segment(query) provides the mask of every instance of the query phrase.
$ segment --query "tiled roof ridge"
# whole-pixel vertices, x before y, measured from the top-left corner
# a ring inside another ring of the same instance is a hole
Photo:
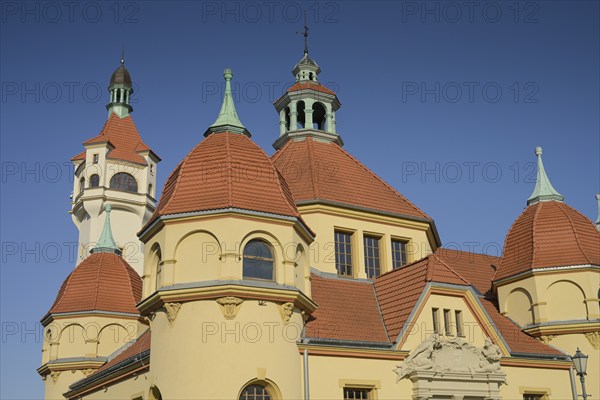
[[[293,141],[292,140],[288,140],[281,149],[277,150],[273,155],[271,158],[272,159],[274,163],[279,159],[284,152],[285,149],[290,146]]]
[[[288,196],[286,196],[282,187],[283,185],[287,185],[287,183],[276,166],[275,166],[274,162],[258,144],[246,136],[244,134],[244,138],[252,144],[263,154],[265,158],[268,162],[272,169],[275,175],[274,178],[277,179],[276,185],[280,194],[281,194],[283,200],[293,214],[298,217],[300,216],[299,212],[292,198],[288,198]]]
[[[577,230],[573,223],[572,218],[569,217],[563,207],[567,207],[561,202],[554,202],[556,203],[558,207],[565,216],[570,225],[574,235],[577,246],[579,248],[580,252],[583,256],[588,262],[589,264],[593,264],[591,260],[581,246],[580,238],[577,232]]]
[[[386,182],[357,159],[349,153],[336,143],[332,142],[327,144],[336,146],[348,157],[355,163],[367,172],[381,183],[390,190],[391,190],[394,195],[400,199],[407,202],[407,204],[413,208],[417,213],[421,214],[421,216],[426,218],[431,219],[428,215],[421,210],[406,198],[403,196],[394,188]]]
[[[532,226],[531,233],[532,255],[531,260],[531,264],[527,267],[531,268],[529,269],[534,268],[536,256],[537,256],[538,250],[535,242],[536,232],[536,223],[539,213],[540,213],[543,206],[544,202],[539,202],[539,206],[535,209],[535,212],[533,217],[531,221]]]
[[[227,203],[229,207],[233,207],[232,190],[231,167],[231,153],[229,135],[225,132],[225,138],[226,160],[226,171],[227,187],[228,191],[227,196]]]
[[[372,288],[375,300],[379,314],[385,334],[389,342],[393,341],[391,340],[387,325],[385,322],[385,320],[381,309],[379,297],[376,290],[375,283],[376,282],[371,282],[370,284]]]
[[[121,257],[123,256],[118,256],[119,261],[123,266],[126,270],[127,274],[127,278],[129,282],[129,286],[132,290],[128,293],[132,296],[131,297],[133,304],[137,304],[141,299],[136,299],[136,297],[134,291],[134,284],[132,272],[135,276],[139,276],[135,270]]]
[[[166,204],[160,208],[162,210],[167,210],[173,198],[172,194],[178,190],[181,180],[182,173],[185,166],[190,157],[196,150],[200,145],[208,140],[214,136],[210,135],[205,139],[200,141],[186,156],[175,168],[171,174],[165,182],[165,186],[169,181],[174,174],[176,174],[175,179],[175,184],[170,196],[167,200]],[[159,208],[157,206],[156,211],[158,214]],[[149,222],[155,219],[152,217]],[[168,211],[165,212],[168,214]],[[160,206],[160,200],[159,203]]]
[[[76,270],[72,270],[69,274],[61,286],[57,295],[57,297],[47,313],[46,316],[52,314],[52,311],[60,305],[60,304],[64,299],[64,298],[63,294],[66,292],[75,271]]]
[[[451,267],[442,259],[436,254],[432,252],[432,256],[437,260],[443,264],[447,269],[457,276],[457,277],[468,285],[471,285],[471,283],[465,279]]]
[[[100,279],[102,271],[105,267],[104,262],[104,258],[107,253],[100,253],[99,267],[97,268],[96,269],[96,277],[94,291],[94,301],[93,306],[92,306],[94,310],[98,309],[97,305],[99,296],[98,295],[98,291],[100,283]]]
[[[309,165],[312,181],[313,179],[312,191],[313,189],[313,195],[315,198],[319,198],[320,192],[318,179],[315,179],[315,169],[313,165],[314,157],[314,150],[313,141],[310,137],[306,139],[307,141],[308,152],[307,153],[309,160]]]
[[[392,269],[382,274],[381,274],[375,278],[375,281],[378,280],[383,277],[389,275],[396,273],[399,271],[406,269],[413,266],[418,263],[422,262],[430,257],[431,254],[428,255],[423,257],[419,259],[413,261],[407,264],[406,264],[399,268]]]

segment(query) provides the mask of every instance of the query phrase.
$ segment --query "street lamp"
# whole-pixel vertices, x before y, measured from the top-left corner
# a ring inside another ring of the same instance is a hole
[[[582,389],[582,396],[584,400],[587,400],[588,395],[585,388],[585,378],[587,366],[588,356],[584,354],[578,348],[574,356],[572,356],[572,360],[576,371],[580,378]]]

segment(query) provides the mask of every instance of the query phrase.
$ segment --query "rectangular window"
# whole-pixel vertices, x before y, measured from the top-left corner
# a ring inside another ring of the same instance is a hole
[[[154,171],[153,169],[154,165],[152,164],[150,164],[150,174],[153,175],[154,175]]]
[[[406,252],[407,242],[405,241],[397,240],[393,239],[391,243],[392,245],[392,265],[393,269],[399,268],[407,264],[407,256]]]
[[[339,275],[348,276],[352,276],[352,234],[347,232],[335,231],[335,256],[336,268]]]
[[[447,309],[443,310],[444,317],[444,321],[445,335],[447,336],[451,336],[453,335],[452,331],[451,310]]]
[[[98,163],[99,155],[97,154],[93,154],[93,164],[97,164]]]
[[[380,251],[379,246],[380,238],[373,236],[364,236],[364,250],[365,270],[368,278],[372,278],[376,277],[380,275]]]
[[[433,328],[434,333],[439,333],[439,309],[437,308],[432,308],[432,312]]]
[[[523,395],[523,400],[542,400],[546,399],[545,394],[536,393],[538,394],[529,393],[526,393],[524,394]]]
[[[343,389],[344,400],[371,400],[371,395],[372,389],[366,388],[348,388]]]
[[[457,336],[462,337],[464,337],[464,331],[463,322],[462,311],[460,310],[455,310],[455,320],[457,332]]]

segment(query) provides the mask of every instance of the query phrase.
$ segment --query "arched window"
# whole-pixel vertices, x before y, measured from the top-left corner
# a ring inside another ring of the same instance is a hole
[[[250,240],[244,248],[243,257],[243,278],[274,280],[274,258],[270,246],[262,240]]]
[[[273,399],[267,388],[261,385],[256,384],[247,385],[243,390],[240,395],[239,400],[273,400]]]
[[[83,193],[85,186],[85,178],[82,177],[80,180],[79,192],[80,194]]]
[[[326,130],[326,126],[325,122],[326,118],[326,109],[324,105],[319,102],[313,103],[313,128],[320,130]]]
[[[304,129],[305,127],[305,105],[304,101],[298,101],[297,106],[296,104],[297,112],[297,126],[291,128],[295,129]]]
[[[113,175],[110,181],[110,188],[112,189],[130,192],[137,193],[137,183],[134,177],[127,173],[118,173]]]
[[[90,188],[98,187],[99,185],[99,175],[95,174],[93,174],[90,178],[90,182],[89,184]]]

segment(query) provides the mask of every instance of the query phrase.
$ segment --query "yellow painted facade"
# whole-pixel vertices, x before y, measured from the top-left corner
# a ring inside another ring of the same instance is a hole
[[[473,285],[444,283],[441,277],[429,276],[398,337],[387,343],[308,337],[306,328],[321,305],[312,298],[311,273],[330,280],[367,282],[364,237],[378,239],[380,274],[392,271],[392,239],[405,242],[408,264],[433,255],[440,245],[433,221],[326,202],[298,203],[300,218],[232,208],[163,215],[144,228],[138,239],[132,239],[154,211],[152,192],[156,176],[139,167],[141,193],[113,193],[107,188],[92,188],[74,196],[73,218],[85,242],[100,235],[104,222],[103,211],[107,195],[114,208],[114,236],[119,243],[135,242],[140,254],[124,251],[124,258],[135,256],[133,264],[144,284],[137,316],[94,312],[50,316],[43,321],[45,336],[39,373],[45,380],[45,399],[239,399],[248,386],[268,391],[268,400],[329,399],[357,398],[357,393],[370,399],[409,399],[420,400],[577,399],[570,355],[578,347],[589,356],[589,392],[599,395],[600,357],[599,349],[600,315],[598,299],[599,266],[555,268],[508,278],[493,285],[500,311],[528,334],[563,351],[525,354],[510,349],[513,338],[504,337],[482,304],[484,297]],[[273,268],[272,279],[255,279],[244,275],[245,248],[258,240],[270,250],[265,258]],[[337,276],[335,232],[351,234],[351,276]],[[148,328],[152,335],[150,348],[111,365]],[[75,193],[81,178],[90,179],[87,167],[76,169]],[[88,147],[88,159],[98,149],[101,165],[109,165],[102,148]],[[335,132],[312,132],[323,141]],[[159,162],[147,154],[147,162]],[[97,370],[108,361],[109,368]],[[406,294],[398,290],[398,299]]]

